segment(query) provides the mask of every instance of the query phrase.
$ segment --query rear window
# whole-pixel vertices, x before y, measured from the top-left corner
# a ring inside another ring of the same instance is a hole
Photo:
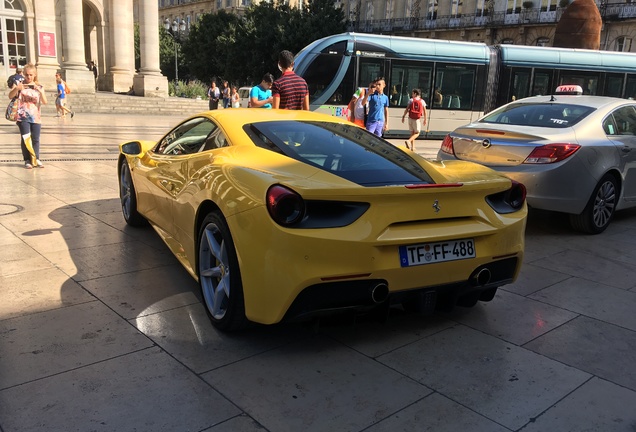
[[[388,142],[352,124],[342,124],[323,122],[278,121],[249,124],[243,127],[257,146],[281,153],[291,158],[332,173],[363,186],[381,186],[411,184],[434,183],[427,172],[411,157]]]
[[[498,109],[487,115],[479,121],[480,123],[499,124],[554,128],[564,128],[574,126],[596,109],[590,107],[578,105],[546,103],[520,103],[518,104],[511,104]]]

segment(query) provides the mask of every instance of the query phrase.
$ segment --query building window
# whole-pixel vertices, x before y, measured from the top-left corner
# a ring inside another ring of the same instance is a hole
[[[539,37],[536,42],[536,46],[540,46],[544,47],[549,46],[550,40],[549,38],[545,37]]]
[[[631,51],[632,39],[624,36],[622,36],[617,38],[615,42],[615,46],[614,50],[616,51],[623,52],[629,52]]]

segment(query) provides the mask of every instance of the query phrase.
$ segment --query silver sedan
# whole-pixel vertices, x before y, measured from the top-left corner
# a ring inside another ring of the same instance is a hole
[[[440,160],[459,159],[481,163],[525,185],[527,189],[527,202],[531,207],[570,214],[571,225],[578,230],[595,234],[604,231],[610,223],[615,210],[636,206],[636,101],[608,97],[561,95],[532,97],[512,102],[495,110],[473,123],[457,128],[445,138],[438,154]]]

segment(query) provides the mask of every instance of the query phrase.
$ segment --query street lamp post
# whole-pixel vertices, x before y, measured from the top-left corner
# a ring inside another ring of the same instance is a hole
[[[176,19],[171,23],[167,17],[164,22],[164,27],[168,33],[173,38],[175,57],[175,82],[178,83],[178,44],[177,39],[180,39],[180,32],[184,32],[186,29],[185,21],[180,18],[178,23]]]

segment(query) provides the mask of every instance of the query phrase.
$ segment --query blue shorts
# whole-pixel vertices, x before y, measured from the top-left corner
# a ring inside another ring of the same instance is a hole
[[[369,132],[373,133],[378,136],[382,136],[383,132],[384,123],[383,119],[378,121],[372,122],[367,122],[366,128]]]

